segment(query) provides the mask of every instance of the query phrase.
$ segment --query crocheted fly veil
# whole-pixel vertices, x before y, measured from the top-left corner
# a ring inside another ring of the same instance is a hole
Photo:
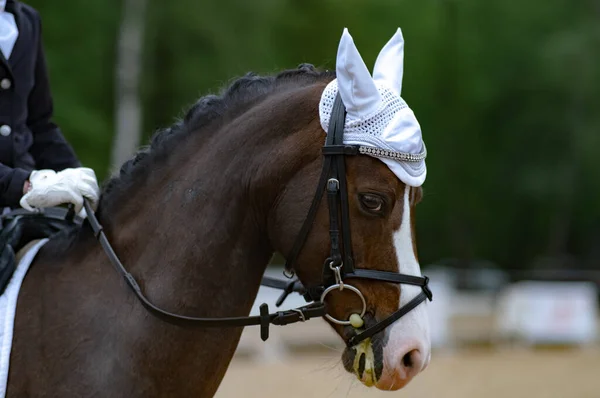
[[[407,185],[416,187],[422,185],[426,177],[426,167],[425,163],[426,149],[422,137],[420,126],[413,112],[401,97],[404,50],[404,41],[400,28],[382,49],[376,60],[372,77],[361,57],[347,29],[344,29],[339,45],[336,64],[336,79],[329,83],[322,94],[319,109],[322,128],[327,132],[334,101],[339,91],[347,111],[344,135],[344,143],[350,145],[360,145],[360,153],[378,158],[387,165],[396,176]]]

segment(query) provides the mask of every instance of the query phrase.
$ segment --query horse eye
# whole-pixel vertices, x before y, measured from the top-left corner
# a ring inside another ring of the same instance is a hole
[[[368,211],[377,213],[382,211],[384,207],[384,200],[380,196],[372,194],[361,194],[360,199],[361,203],[364,209]]]

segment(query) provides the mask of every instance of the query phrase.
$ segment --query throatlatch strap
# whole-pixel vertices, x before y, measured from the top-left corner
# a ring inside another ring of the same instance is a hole
[[[314,222],[321,199],[325,190],[331,164],[331,159],[325,158],[323,162],[323,168],[312,203],[306,218],[297,237],[291,252],[287,257],[285,265],[285,270],[289,272],[293,270],[298,257],[305,243]]]

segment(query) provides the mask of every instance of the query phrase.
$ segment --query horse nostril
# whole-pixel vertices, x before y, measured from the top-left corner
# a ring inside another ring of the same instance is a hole
[[[401,362],[407,373],[405,374],[409,377],[411,377],[423,370],[424,361],[421,353],[419,349],[412,349],[403,356]]]
[[[402,361],[403,365],[408,368],[412,368],[414,364],[411,354],[412,353],[417,350],[414,350],[409,352],[403,356]]]

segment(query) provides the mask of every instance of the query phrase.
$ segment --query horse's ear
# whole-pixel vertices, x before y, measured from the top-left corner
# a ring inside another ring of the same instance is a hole
[[[404,39],[400,28],[398,28],[396,32],[381,50],[376,60],[373,72],[373,79],[378,82],[386,83],[387,86],[395,91],[399,95],[401,95],[403,73],[404,53]]]
[[[357,49],[347,29],[345,27],[340,41],[337,55],[336,66],[336,73],[338,88],[343,101],[349,116],[359,119],[373,114],[381,104],[381,96],[373,80],[371,75]]]

